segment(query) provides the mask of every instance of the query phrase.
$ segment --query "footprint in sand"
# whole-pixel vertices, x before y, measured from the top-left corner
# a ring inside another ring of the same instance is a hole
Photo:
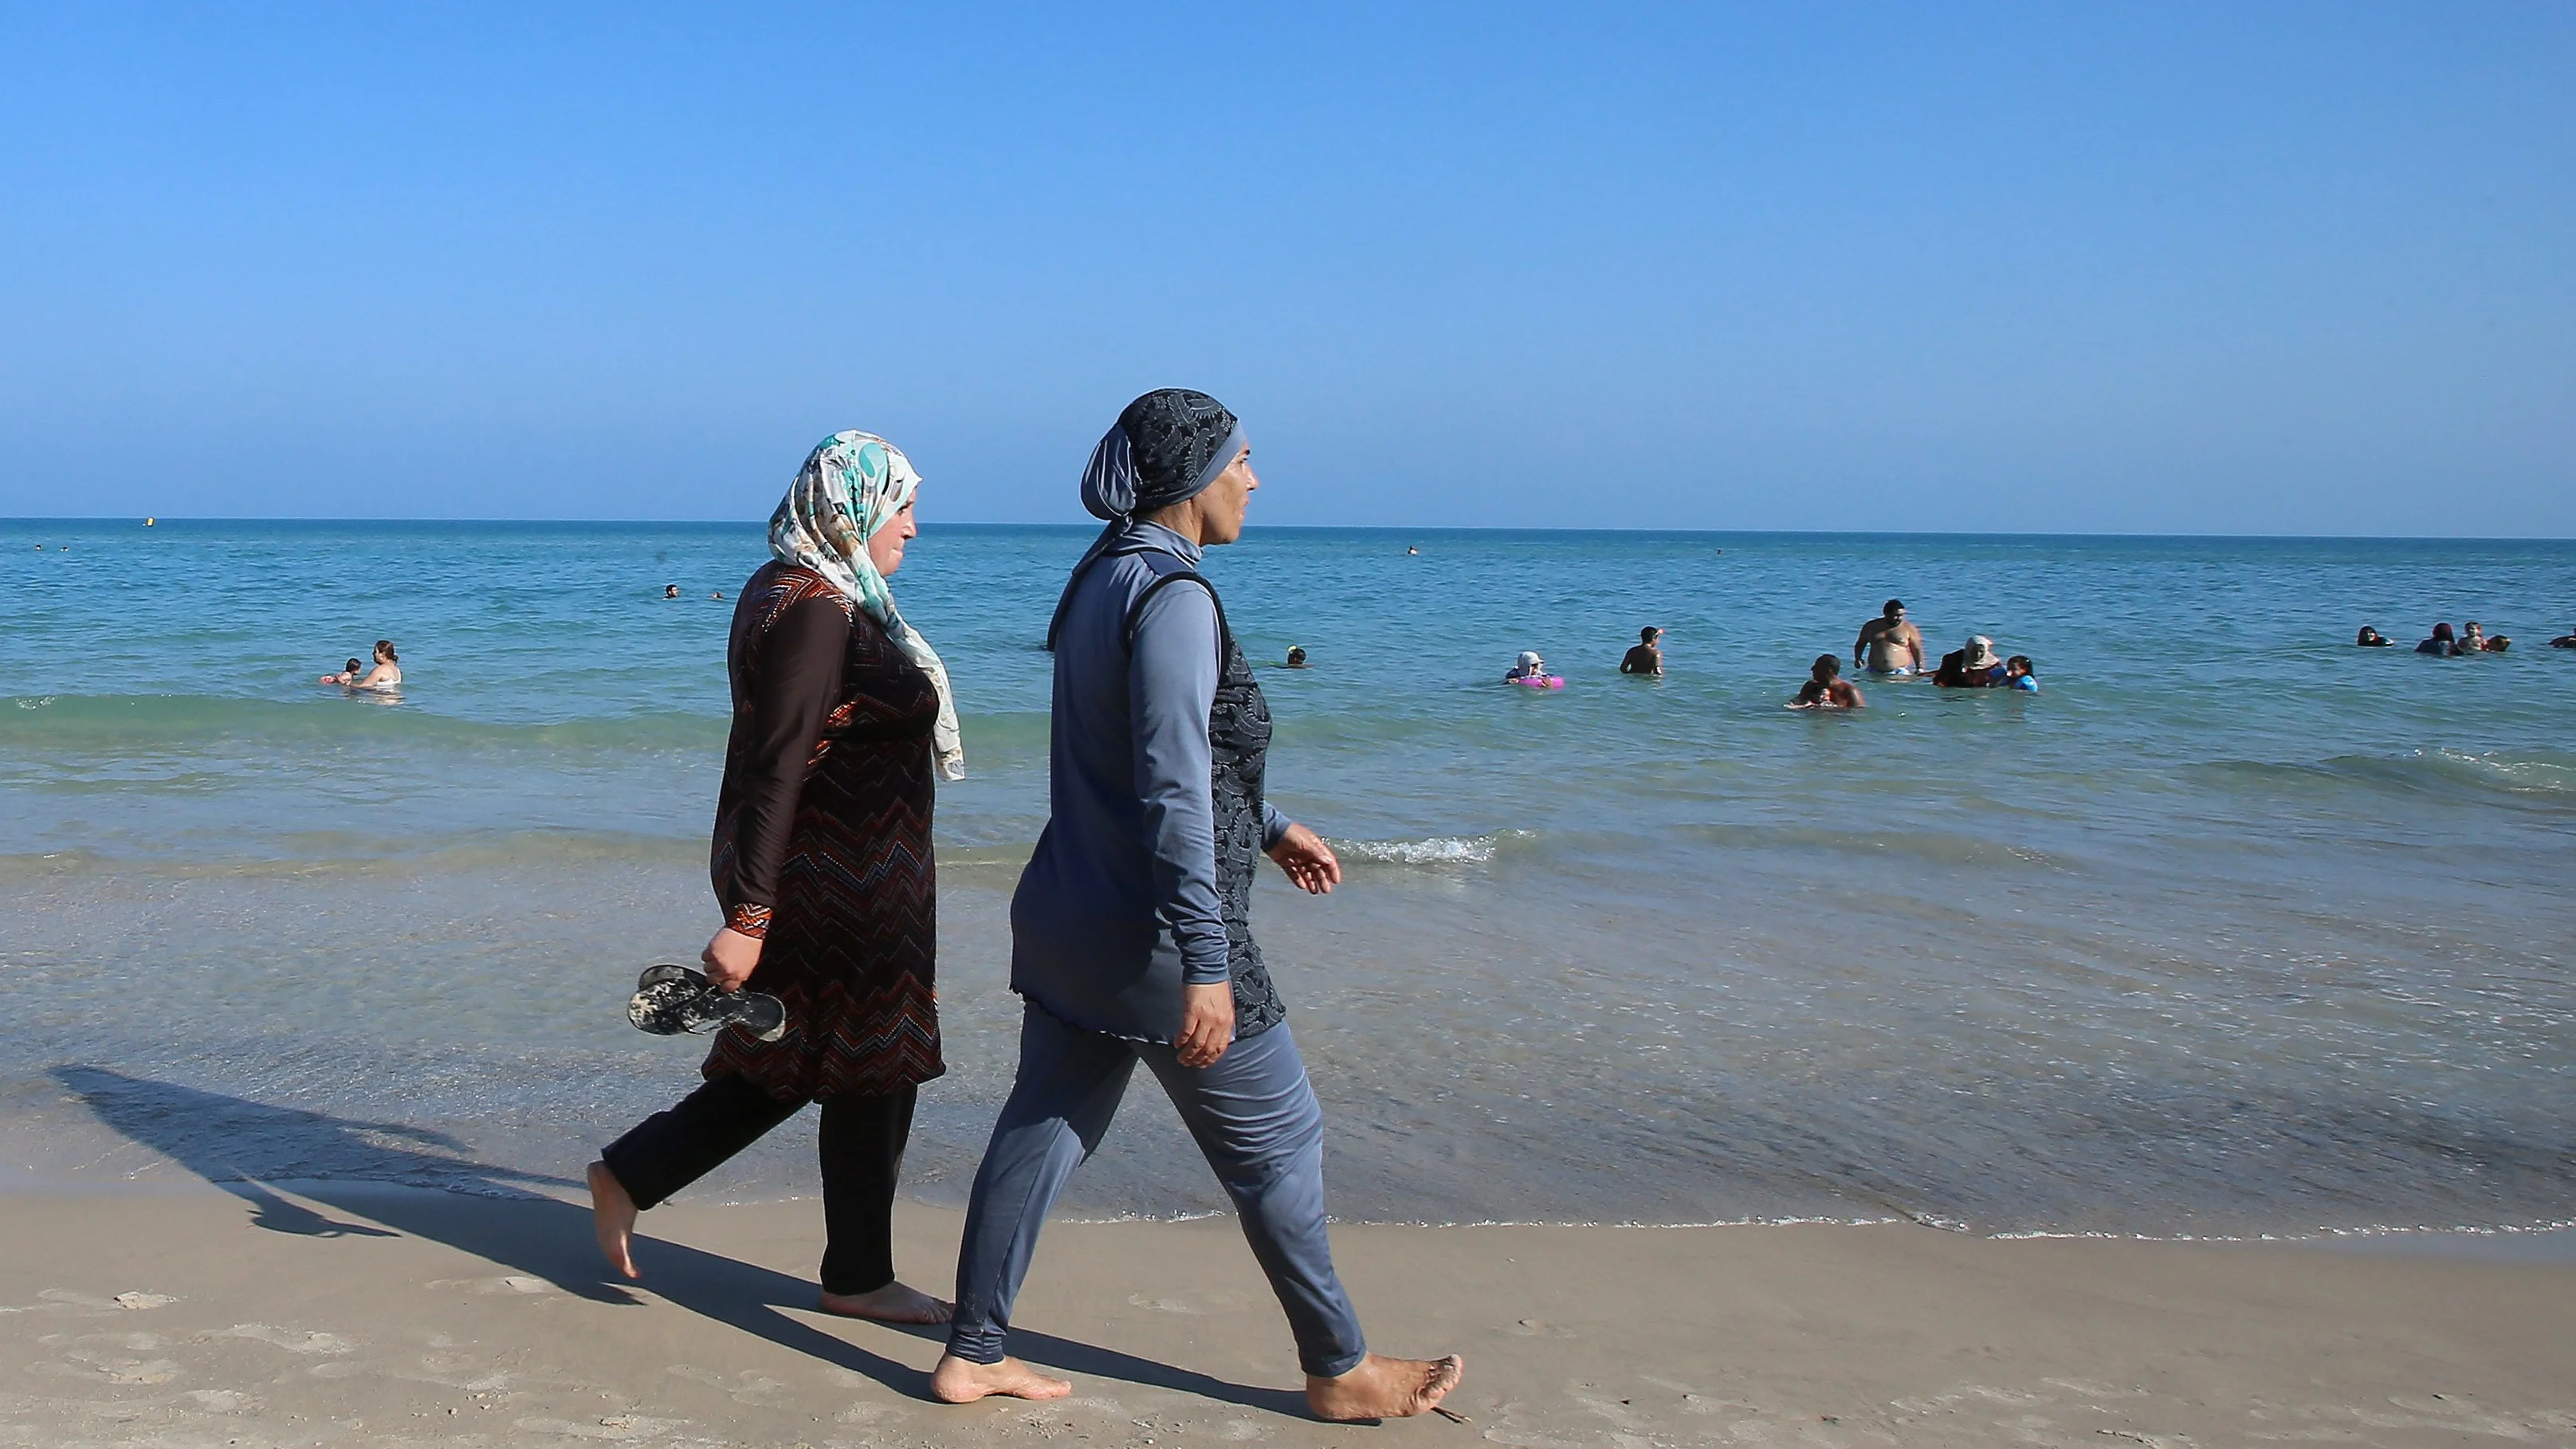
[[[615,1414],[586,1424],[554,1419],[527,1418],[516,1421],[515,1427],[525,1432],[560,1435],[610,1442],[634,1442],[654,1438],[686,1425],[689,1421]]]
[[[1126,1301],[1131,1306],[1152,1311],[1194,1316],[1227,1311],[1243,1307],[1249,1300],[1248,1295],[1224,1290],[1188,1290],[1168,1297],[1143,1294],[1131,1295]]]
[[[354,1345],[336,1335],[323,1332],[297,1332],[251,1322],[220,1331],[209,1336],[243,1338],[265,1343],[295,1353],[309,1355],[344,1355],[354,1351]]]
[[[728,1377],[696,1366],[683,1364],[666,1366],[667,1373],[722,1390],[739,1402],[760,1406],[770,1404],[791,1388],[786,1382],[752,1370],[745,1370]]]
[[[2533,1437],[2534,1427],[2556,1420],[2561,1428],[2576,1417],[2562,1411],[2530,1413],[2488,1409],[2442,1394],[2392,1396],[2385,1401],[2406,1413],[2393,1415],[2361,1405],[2320,1406],[2307,1412],[2310,1417],[2347,1419],[2370,1427],[2396,1429],[2429,1429],[2453,1434],[2523,1440]]]
[[[1987,1404],[2013,1408],[2048,1407],[2056,1401],[2050,1396],[2015,1391],[1987,1385],[1965,1384],[1939,1394],[1891,1401],[1890,1407],[1901,1412],[1919,1416]]]
[[[169,1383],[179,1376],[180,1370],[174,1362],[163,1359],[145,1361],[117,1358],[108,1358],[84,1352],[73,1352],[65,1356],[73,1362],[88,1365],[91,1373],[110,1382],[153,1385]]]
[[[483,1361],[454,1356],[428,1355],[421,1358],[418,1370],[396,1367],[386,1370],[391,1377],[469,1392],[477,1395],[508,1391],[517,1375],[507,1370],[495,1370]]]
[[[43,1305],[49,1306],[89,1308],[99,1310],[113,1310],[120,1306],[116,1300],[74,1290],[50,1288],[39,1291],[37,1296]]]
[[[1765,1410],[1751,1401],[1703,1392],[1689,1384],[1653,1375],[1642,1375],[1640,1381],[1649,1386],[1677,1396],[1681,1411],[1697,1415],[1728,1413],[1761,1414]]]
[[[2042,1383],[2055,1387],[2066,1389],[2089,1398],[2123,1398],[2151,1396],[2151,1391],[2143,1388],[2123,1388],[2076,1379],[2050,1377],[2041,1379]]]
[[[423,1286],[430,1289],[465,1289],[484,1294],[504,1294],[528,1296],[540,1296],[560,1292],[556,1285],[544,1279],[525,1275],[504,1275],[492,1278],[432,1280]]]

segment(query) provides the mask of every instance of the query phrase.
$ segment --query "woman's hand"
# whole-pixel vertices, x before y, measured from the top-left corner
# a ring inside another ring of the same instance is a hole
[[[1184,985],[1184,1020],[1175,1044],[1178,1064],[1190,1068],[1202,1068],[1214,1064],[1230,1046],[1235,1024],[1235,1011],[1231,982]]]
[[[718,931],[702,953],[701,960],[709,980],[718,990],[729,993],[740,989],[757,967],[763,948],[762,940],[738,932],[728,927]]]
[[[1342,879],[1342,872],[1336,855],[1316,833],[1302,824],[1292,824],[1268,853],[1297,887],[1311,894],[1329,893]]]

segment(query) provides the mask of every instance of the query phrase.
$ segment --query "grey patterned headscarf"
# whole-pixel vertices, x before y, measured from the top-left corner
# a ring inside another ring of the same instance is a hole
[[[1075,586],[1087,569],[1143,515],[1191,499],[1207,489],[1250,445],[1240,420],[1210,395],[1188,389],[1160,389],[1134,399],[1094,449],[1081,482],[1081,497],[1086,510],[1108,524],[1071,572],[1048,630],[1047,645],[1052,650]]]

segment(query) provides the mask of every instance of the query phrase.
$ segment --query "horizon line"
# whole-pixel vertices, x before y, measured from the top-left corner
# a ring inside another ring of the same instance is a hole
[[[2286,541],[2493,544],[2576,542],[2576,538],[2554,535],[2404,535],[2361,533],[2300,533],[2088,532],[2045,530],[1875,530],[1782,528],[1568,527],[1495,525],[1315,524],[1246,524],[1246,532],[1350,532],[1444,534],[1536,534],[1742,537],[1747,536],[1838,538],[1989,538],[2200,541]],[[0,516],[0,527],[47,525],[111,525],[152,526],[159,523],[425,526],[430,525],[481,525],[610,529],[672,527],[765,529],[765,523],[746,519],[638,519],[422,517],[307,517],[276,515],[157,515],[51,516]],[[980,520],[942,523],[941,528],[1045,528],[1075,531],[1098,529],[1096,520],[1041,522]]]

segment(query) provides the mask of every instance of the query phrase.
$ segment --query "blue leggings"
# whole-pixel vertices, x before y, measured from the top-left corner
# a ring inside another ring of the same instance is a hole
[[[1037,1005],[1025,1005],[1017,1076],[975,1180],[961,1250],[949,1352],[974,1363],[1003,1359],[1011,1308],[1030,1264],[1046,1214],[1077,1166],[1100,1145],[1139,1058],[1153,1071],[1233,1202],[1251,1247],[1287,1314],[1305,1373],[1332,1378],[1357,1367],[1367,1353],[1357,1318],[1331,1263],[1323,1200],[1321,1112],[1285,1023],[1234,1043],[1216,1063],[1201,1070],[1181,1067],[1171,1046],[1138,1042],[1070,1027]]]

